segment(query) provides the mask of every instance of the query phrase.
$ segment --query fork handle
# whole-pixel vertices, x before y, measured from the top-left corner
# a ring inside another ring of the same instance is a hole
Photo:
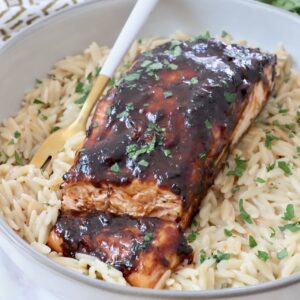
[[[113,75],[116,69],[140,30],[146,21],[149,15],[159,0],[138,0],[133,9],[108,56],[101,70],[100,74],[97,78],[94,84],[92,89],[87,98],[77,119],[76,120],[74,125],[79,127],[84,131],[89,116],[96,102],[99,97],[103,92],[109,80]]]

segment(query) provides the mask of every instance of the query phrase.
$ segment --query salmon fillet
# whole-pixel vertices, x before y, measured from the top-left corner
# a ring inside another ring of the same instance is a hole
[[[122,79],[98,104],[83,147],[77,154],[75,161],[69,172],[64,176],[63,191],[63,210],[94,210],[105,211],[120,215],[126,214],[136,217],[156,217],[169,221],[174,221],[186,228],[219,171],[230,149],[246,131],[266,103],[274,80],[276,56],[264,53],[259,50],[233,44],[229,45],[215,40],[200,39],[184,42],[175,40],[157,47],[153,50],[142,54],[136,59],[132,68]]]
[[[117,216],[109,213],[105,213],[97,211],[91,212],[83,212],[70,211],[61,213],[55,226],[51,233],[48,243],[51,248],[67,256],[75,257],[75,253],[83,253],[92,255],[113,266],[122,272],[127,281],[134,286],[148,288],[153,288],[165,272],[178,266],[183,260],[192,258],[192,248],[188,245],[181,229],[175,222],[170,222],[155,218],[143,218],[135,219],[126,215],[122,216]]]

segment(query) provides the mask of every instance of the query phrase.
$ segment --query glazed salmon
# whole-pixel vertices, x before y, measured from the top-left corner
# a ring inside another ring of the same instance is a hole
[[[153,288],[166,271],[174,269],[185,259],[190,260],[192,257],[192,249],[187,243],[180,226],[174,222],[164,221],[157,218],[143,218],[135,219],[127,215],[119,216],[98,211],[90,212],[83,212],[69,211],[61,213],[55,226],[51,233],[48,243],[51,248],[67,256],[75,257],[76,253],[83,253],[92,255],[97,257],[104,262],[113,266],[122,272],[124,276],[131,285],[139,287],[149,288]]]
[[[228,45],[219,41],[200,38],[185,42],[173,40],[137,57],[132,68],[98,104],[91,123],[83,148],[77,153],[75,161],[69,172],[64,176],[63,191],[63,210],[100,211],[121,215],[125,214],[137,217],[154,217],[179,223],[183,229],[187,227],[219,171],[229,151],[245,132],[264,106],[272,88],[275,72],[276,56],[264,53],[259,50],[233,44]]]

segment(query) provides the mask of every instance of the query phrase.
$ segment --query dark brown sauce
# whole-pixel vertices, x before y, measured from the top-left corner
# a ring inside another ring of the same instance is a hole
[[[97,187],[104,182],[119,185],[129,184],[134,179],[156,182],[160,187],[169,189],[174,193],[181,196],[185,207],[189,207],[189,202],[196,196],[203,195],[215,177],[214,160],[228,144],[229,139],[247,102],[247,97],[257,81],[264,80],[263,67],[275,61],[275,56],[262,53],[258,50],[236,45],[227,45],[218,41],[201,39],[196,41],[167,43],[139,56],[134,65],[117,87],[113,88],[103,100],[112,110],[105,118],[103,126],[95,126],[103,109],[103,103],[99,105],[87,134],[87,139],[83,148],[77,156],[75,166],[63,177],[67,184],[83,181],[90,182]],[[136,151],[148,147],[149,151],[141,154],[133,160],[128,153],[128,145],[136,144]],[[151,129],[154,123],[157,129]],[[148,70],[151,65],[154,70]]]
[[[128,216],[117,216],[109,213],[97,212],[80,212],[70,211],[61,213],[54,228],[57,235],[63,239],[62,249],[64,255],[74,257],[76,253],[83,253],[95,256],[104,262],[112,265],[127,275],[134,271],[138,264],[141,253],[152,252],[158,263],[168,267],[169,262],[165,257],[166,254],[172,253],[176,254],[183,259],[189,258],[192,252],[191,248],[187,243],[182,231],[177,224],[163,221],[157,218],[143,218],[135,219]],[[165,243],[159,243],[158,238],[159,234],[163,234],[169,237]]]

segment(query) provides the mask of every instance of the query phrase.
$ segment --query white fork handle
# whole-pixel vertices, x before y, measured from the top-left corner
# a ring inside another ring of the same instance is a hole
[[[145,23],[149,15],[159,0],[138,0],[133,9],[125,24],[116,41],[112,49],[101,70],[100,74],[107,76],[111,78],[119,64],[139,32],[142,27]]]

